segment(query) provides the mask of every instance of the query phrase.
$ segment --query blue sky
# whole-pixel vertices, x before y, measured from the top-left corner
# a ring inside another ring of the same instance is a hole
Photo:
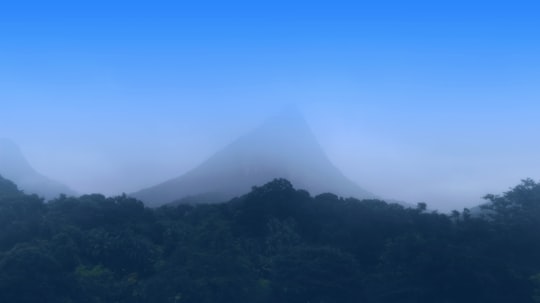
[[[3,1],[0,5],[0,136],[18,141],[35,168],[82,191],[129,192],[187,171],[238,136],[251,129],[284,106],[295,103],[302,111],[333,162],[361,186],[381,195],[414,202],[423,201],[442,210],[474,205],[484,193],[504,191],[524,177],[540,178],[540,143],[538,139],[540,104],[540,4],[536,1],[22,1]]]

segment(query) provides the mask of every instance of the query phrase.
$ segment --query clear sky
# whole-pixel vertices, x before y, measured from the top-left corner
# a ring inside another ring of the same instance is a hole
[[[40,1],[8,0],[0,2],[0,136],[16,140],[36,169],[82,192],[100,191],[109,194],[133,191],[185,172],[286,105],[296,104],[303,112],[333,163],[361,186],[381,196],[413,202],[424,201],[435,208],[446,210],[475,205],[485,193],[500,193],[527,177],[540,180],[540,2],[536,1],[218,1]]]

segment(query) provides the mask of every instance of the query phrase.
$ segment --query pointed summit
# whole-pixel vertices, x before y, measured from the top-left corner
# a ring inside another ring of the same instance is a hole
[[[51,199],[62,193],[70,195],[74,194],[74,192],[66,186],[60,183],[50,179],[42,175],[33,169],[26,159],[18,146],[12,141],[4,138],[0,138],[0,174],[1,176],[14,182],[19,188],[27,193],[37,194],[47,199]]]
[[[252,186],[262,185],[276,178],[284,178],[290,180],[295,187],[305,189],[314,194],[325,192],[331,192],[344,196],[351,196],[359,198],[371,198],[375,196],[362,189],[344,176],[328,159],[303,117],[297,110],[287,110],[269,119],[262,125],[252,132],[241,137],[211,157],[199,166],[183,175],[150,188],[139,191],[132,195],[150,205],[157,206],[187,197],[186,201],[220,202],[248,192]]]

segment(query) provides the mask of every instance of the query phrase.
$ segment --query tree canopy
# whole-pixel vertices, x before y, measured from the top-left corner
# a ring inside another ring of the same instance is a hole
[[[448,215],[430,212],[426,204],[411,209],[377,200],[345,199],[329,193],[313,197],[306,191],[294,189],[287,180],[277,179],[240,197],[221,204],[164,206],[156,209],[147,208],[139,201],[127,196],[107,197],[98,194],[75,197],[61,196],[47,203],[37,196],[24,194],[10,181],[0,178],[0,302],[168,302],[446,302],[540,302],[540,184],[528,179],[502,195],[488,195],[482,215],[472,215],[467,211],[455,211]]]

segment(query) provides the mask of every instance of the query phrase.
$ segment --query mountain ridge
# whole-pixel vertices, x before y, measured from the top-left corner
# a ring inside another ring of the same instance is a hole
[[[53,180],[38,172],[32,167],[17,144],[6,138],[0,138],[0,173],[3,177],[12,181],[22,190],[28,193],[36,194],[45,198],[46,199],[51,199],[56,197],[61,194],[73,195],[76,193],[65,185],[57,181]]]

